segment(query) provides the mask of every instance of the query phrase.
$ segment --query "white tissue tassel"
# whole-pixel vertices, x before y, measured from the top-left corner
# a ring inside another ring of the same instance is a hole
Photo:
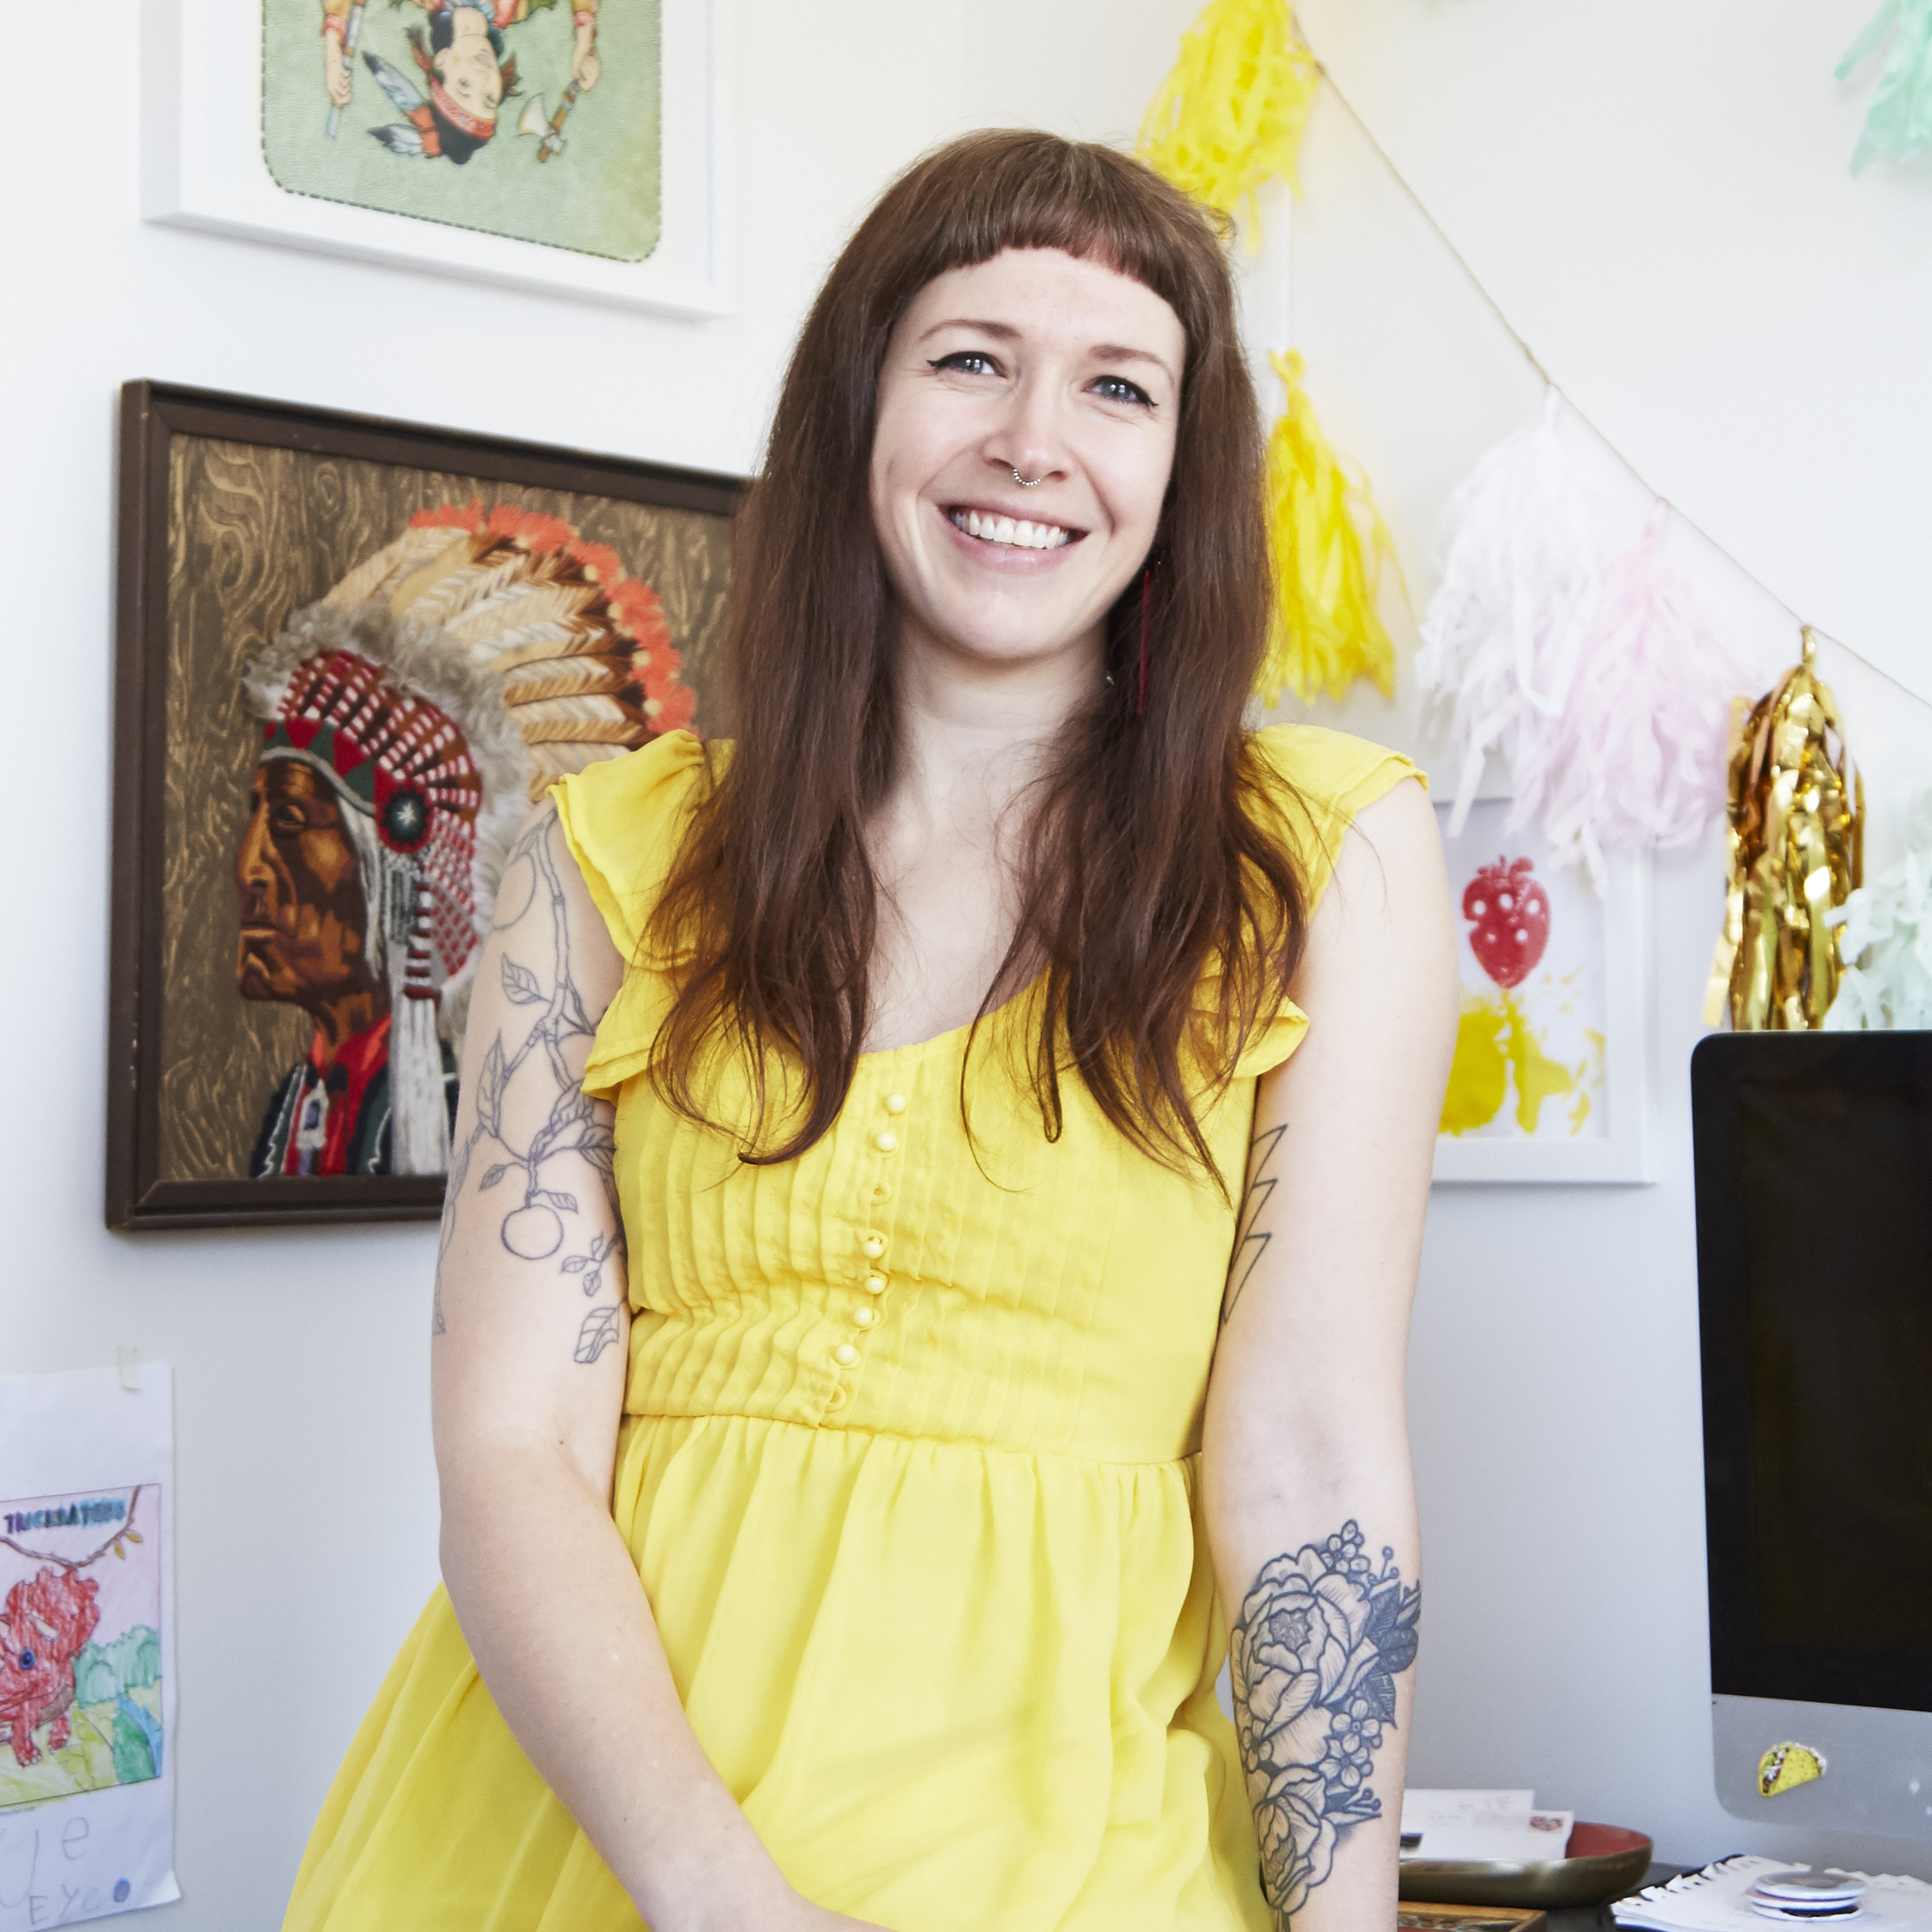
[[[1438,716],[1446,708],[1460,772],[1449,828],[1451,837],[1462,831],[1491,750],[1505,756],[1513,784],[1512,828],[1540,815],[1575,664],[1598,594],[1602,569],[1595,506],[1555,427],[1560,398],[1551,389],[1537,425],[1508,439],[1485,455],[1451,495],[1444,511],[1442,580],[1424,617],[1415,668],[1423,698]]]

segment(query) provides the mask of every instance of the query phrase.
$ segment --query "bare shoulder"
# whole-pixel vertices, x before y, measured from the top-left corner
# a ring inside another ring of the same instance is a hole
[[[1296,993],[1359,973],[1373,963],[1380,975],[1439,979],[1452,955],[1449,886],[1436,814],[1421,783],[1405,780],[1359,813],[1345,833],[1333,874],[1310,924],[1307,949],[1296,978]]]

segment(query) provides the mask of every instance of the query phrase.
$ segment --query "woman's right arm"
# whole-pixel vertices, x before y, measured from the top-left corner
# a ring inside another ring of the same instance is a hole
[[[612,1181],[612,1109],[578,1088],[596,1023],[622,982],[623,965],[576,867],[550,803],[528,821],[506,870],[471,1004],[438,1261],[432,1374],[444,1581],[481,1674],[519,1744],[614,1872],[654,1932],[699,1932],[747,1924],[827,1928],[850,1923],[794,1894],[712,1768],[687,1722],[633,1560],[611,1517],[611,1490],[628,1363],[625,1259]]]

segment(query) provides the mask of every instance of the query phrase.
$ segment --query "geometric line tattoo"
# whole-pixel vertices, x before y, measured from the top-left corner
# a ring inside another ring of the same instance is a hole
[[[1354,1826],[1381,1816],[1381,1802],[1368,1783],[1375,1754],[1395,1723],[1395,1678],[1414,1664],[1417,1650],[1421,1586],[1404,1584],[1390,1548],[1384,1546],[1379,1570],[1364,1553],[1362,1532],[1352,1519],[1324,1541],[1274,1559],[1258,1573],[1230,1633],[1230,1671],[1241,1760],[1260,1844],[1261,1887],[1279,1932],[1330,1873],[1338,1845]]]
[[[1220,1318],[1224,1326],[1230,1317],[1243,1289],[1272,1238],[1270,1233],[1259,1227],[1260,1218],[1277,1185],[1279,1177],[1268,1173],[1268,1165],[1287,1130],[1285,1122],[1257,1135],[1251,1147],[1249,1183],[1243,1204]]]

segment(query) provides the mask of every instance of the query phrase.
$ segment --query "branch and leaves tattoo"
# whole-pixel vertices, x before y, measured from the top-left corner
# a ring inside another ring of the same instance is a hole
[[[1395,1721],[1395,1678],[1413,1664],[1417,1649],[1421,1586],[1404,1583],[1390,1547],[1383,1547],[1380,1568],[1365,1553],[1361,1529],[1352,1519],[1324,1541],[1275,1558],[1259,1571],[1231,1631],[1230,1667],[1241,1755],[1259,1838],[1262,1889],[1281,1932],[1310,1893],[1329,1877],[1338,1845],[1352,1827],[1380,1817],[1381,1803],[1370,1783],[1375,1754]]]
[[[577,1194],[546,1182],[546,1167],[566,1155],[576,1155],[596,1172],[615,1210],[615,1143],[607,1112],[586,1097],[566,1055],[570,1041],[592,1038],[595,1032],[572,974],[567,903],[550,838],[553,811],[532,820],[511,853],[504,877],[526,864],[534,884],[528,900],[514,916],[492,927],[507,942],[500,959],[501,990],[512,1007],[530,1011],[532,1025],[521,1044],[511,1051],[501,1031],[486,1053],[478,1071],[472,1124],[451,1160],[439,1256],[434,1331],[445,1332],[441,1292],[441,1265],[454,1235],[462,1192],[479,1150],[497,1154],[478,1180],[478,1193],[494,1191],[513,1174],[519,1179],[500,1225],[499,1238],[505,1252],[529,1262],[546,1260],[565,1245],[566,1219],[580,1212]],[[511,1085],[526,1067],[539,1080],[547,1072],[553,1094],[546,1117],[519,1146],[504,1116]],[[549,982],[507,951],[510,935],[527,921],[548,916],[555,967]],[[566,1257],[561,1272],[577,1275],[587,1296],[601,1291],[605,1265],[622,1260],[622,1238],[599,1233],[592,1237],[587,1253]],[[621,1301],[590,1310],[580,1327],[573,1359],[594,1363],[617,1338]]]

